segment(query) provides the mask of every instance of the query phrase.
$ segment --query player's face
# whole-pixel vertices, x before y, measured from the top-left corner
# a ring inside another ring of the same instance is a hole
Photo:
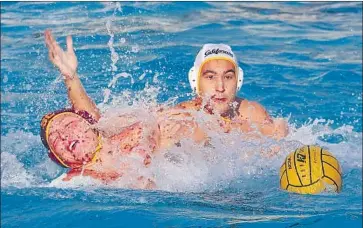
[[[223,113],[228,111],[235,99],[237,86],[237,74],[235,65],[231,62],[227,60],[210,60],[203,65],[200,73],[198,81],[199,89],[199,95],[208,101],[214,111],[218,113]]]
[[[98,144],[98,137],[97,133],[85,119],[76,114],[68,113],[56,118],[50,123],[48,140],[49,146],[52,150],[61,159],[66,162],[74,163],[82,161],[89,161],[88,155],[89,157],[95,150]]]

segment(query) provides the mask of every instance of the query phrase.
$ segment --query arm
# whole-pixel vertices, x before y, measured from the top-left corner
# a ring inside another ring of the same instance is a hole
[[[167,109],[166,110],[162,109],[158,111],[158,123],[160,131],[161,144],[161,148],[167,148],[179,142],[183,139],[192,139],[196,143],[200,143],[205,142],[208,138],[206,134],[198,125],[189,109],[188,104],[183,103],[183,105]]]
[[[99,110],[93,101],[87,94],[77,74],[77,70],[78,62],[73,48],[73,44],[72,37],[68,35],[66,40],[67,46],[67,51],[62,50],[52,35],[50,30],[45,30],[45,42],[48,48],[49,52],[49,58],[52,63],[57,67],[63,76],[67,88],[68,98],[72,105],[75,110],[84,110],[90,113],[94,119],[99,120],[100,118],[100,112]]]
[[[71,103],[73,108],[76,110],[84,110],[90,113],[92,117],[98,121],[100,118],[100,112],[99,110],[93,101],[87,94],[77,74],[75,73],[73,79],[65,79],[65,83],[67,87],[68,95],[68,97]]]
[[[280,139],[284,137],[288,134],[288,126],[286,122],[282,119],[275,119],[271,118],[263,106],[256,102],[252,102],[244,101],[244,104],[240,106],[240,113],[243,119],[245,119],[249,121],[257,127],[260,132],[264,135],[272,137],[276,139]]]

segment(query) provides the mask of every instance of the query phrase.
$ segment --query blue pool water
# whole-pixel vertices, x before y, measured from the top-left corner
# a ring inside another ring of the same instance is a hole
[[[227,226],[236,227],[362,227],[362,3],[358,2],[212,2],[144,2],[128,3],[88,2],[80,3],[58,2],[1,2],[1,227],[205,227]],[[66,91],[58,72],[49,61],[42,33],[48,28],[52,29],[59,42],[64,46],[66,35],[73,35],[81,79],[88,93],[96,102],[102,111],[134,111],[141,106],[152,106],[156,103],[173,104],[193,97],[186,78],[198,49],[205,43],[226,43],[232,46],[245,73],[244,85],[238,95],[262,103],[272,116],[287,118],[291,131],[287,138],[281,142],[267,141],[265,145],[249,145],[238,141],[228,147],[223,143],[235,138],[219,138],[215,135],[216,148],[209,152],[220,158],[218,163],[208,163],[201,159],[200,150],[176,149],[174,154],[188,160],[177,165],[165,160],[153,168],[157,178],[158,190],[145,191],[95,185],[81,179],[66,187],[53,181],[65,171],[51,162],[39,138],[39,121],[44,114],[68,105]],[[343,190],[340,194],[300,195],[280,191],[278,184],[278,170],[287,153],[304,144],[317,144],[326,148],[338,158],[343,168]],[[234,158],[236,154],[242,156],[247,147],[257,151],[270,144],[278,144],[284,148],[281,155],[267,160],[257,155],[243,160]]]

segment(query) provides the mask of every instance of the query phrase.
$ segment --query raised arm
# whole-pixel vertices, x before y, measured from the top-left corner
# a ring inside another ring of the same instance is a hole
[[[94,119],[99,120],[100,116],[100,112],[96,105],[93,101],[87,94],[77,74],[77,70],[78,62],[73,47],[73,42],[71,36],[67,36],[66,40],[67,46],[67,50],[63,50],[56,41],[53,36],[50,30],[46,30],[44,36],[45,34],[45,42],[49,51],[49,58],[52,63],[57,67],[63,76],[67,89],[68,97],[70,102],[72,106],[75,110],[82,110],[86,111],[91,114]]]

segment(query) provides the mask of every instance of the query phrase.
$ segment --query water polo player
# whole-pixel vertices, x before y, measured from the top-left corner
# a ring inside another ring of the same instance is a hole
[[[147,168],[151,161],[151,155],[156,150],[158,141],[158,133],[155,131],[146,132],[141,122],[137,122],[129,126],[124,127],[120,133],[111,137],[107,137],[97,130],[92,125],[97,122],[86,111],[75,111],[71,109],[65,109],[59,111],[53,112],[44,116],[41,122],[41,138],[44,145],[49,151],[49,157],[58,164],[62,166],[70,169],[66,177],[62,180],[69,180],[73,177],[78,175],[89,176],[93,178],[98,179],[107,184],[120,178],[134,178],[134,182],[130,187],[139,188],[150,188],[154,187],[154,182],[149,178],[144,177],[133,172],[132,170]]]
[[[282,119],[275,119],[271,118],[263,106],[256,102],[249,101],[235,96],[237,91],[241,89],[243,82],[243,70],[238,65],[237,59],[230,46],[222,44],[206,44],[199,52],[195,60],[194,65],[189,72],[189,81],[192,88],[197,94],[195,99],[181,103],[168,111],[175,112],[181,109],[188,110],[204,110],[204,113],[211,114],[215,114],[220,125],[225,132],[235,129],[239,129],[245,132],[250,132],[256,130],[264,135],[273,137],[279,139],[287,135],[288,131],[287,123]],[[94,102],[89,98],[80,81],[77,74],[78,61],[73,49],[72,37],[67,36],[67,48],[64,52],[57,43],[48,29],[45,33],[45,41],[49,50],[49,57],[52,63],[58,68],[64,77],[65,83],[68,89],[68,97],[73,107],[77,110],[84,110],[90,113],[95,119],[99,119],[101,114]],[[202,129],[198,129],[193,136],[196,141],[201,141],[206,135]],[[163,112],[165,117],[167,112]]]
[[[45,30],[45,42],[48,48],[50,61],[57,67],[63,76],[66,86],[69,100],[74,110],[79,110],[87,112],[97,121],[101,118],[101,113],[91,98],[87,94],[77,74],[78,61],[73,48],[73,44],[71,36],[68,36],[66,40],[67,45],[67,49],[63,50],[56,41],[52,35],[50,30]],[[160,117],[158,122],[161,135],[161,140],[160,144],[162,148],[168,147],[178,142],[183,137],[191,137],[198,142],[202,141],[206,138],[204,133],[200,133],[200,128],[197,128],[195,122],[181,118],[174,118],[177,116],[181,117],[180,112],[175,115],[171,114],[168,111],[160,110],[156,114]],[[119,125],[119,122],[115,122],[115,125]]]
[[[273,120],[262,106],[255,102],[249,102],[245,99],[236,98],[236,91],[241,88],[243,80],[243,73],[242,69],[238,67],[238,63],[236,57],[228,45],[220,45],[208,44],[203,46],[202,50],[198,54],[194,66],[189,73],[189,80],[192,87],[197,93],[198,96],[194,100],[182,103],[175,108],[157,112],[162,120],[158,122],[160,130],[161,138],[160,144],[162,148],[168,147],[177,143],[183,138],[191,138],[197,142],[207,142],[208,136],[205,130],[204,126],[198,126],[198,122],[196,117],[192,116],[184,111],[203,110],[209,114],[216,114],[218,118],[212,130],[228,132],[232,129],[239,129],[245,132],[253,132],[255,128],[263,134],[277,138],[284,137],[287,133],[287,123],[283,120]],[[100,111],[92,100],[87,94],[77,74],[78,61],[73,48],[73,44],[71,36],[66,37],[67,49],[63,50],[55,40],[50,31],[48,29],[45,33],[45,41],[49,51],[49,57],[51,61],[60,71],[64,78],[67,89],[69,100],[74,110],[80,110],[88,112],[96,121],[101,117]],[[172,120],[175,116],[179,116],[178,120]]]
[[[223,44],[205,44],[197,55],[193,67],[190,69],[188,78],[189,78],[190,85],[197,95],[195,99],[181,103],[175,107],[178,109],[202,111],[208,114],[213,114],[217,116],[217,120],[225,132],[236,128],[246,132],[250,132],[256,130],[264,135],[279,139],[286,136],[288,132],[288,127],[286,122],[282,119],[275,119],[271,118],[263,106],[259,103],[236,97],[237,91],[241,89],[243,82],[243,78],[244,74],[242,68],[239,67],[237,59],[230,46]]]

